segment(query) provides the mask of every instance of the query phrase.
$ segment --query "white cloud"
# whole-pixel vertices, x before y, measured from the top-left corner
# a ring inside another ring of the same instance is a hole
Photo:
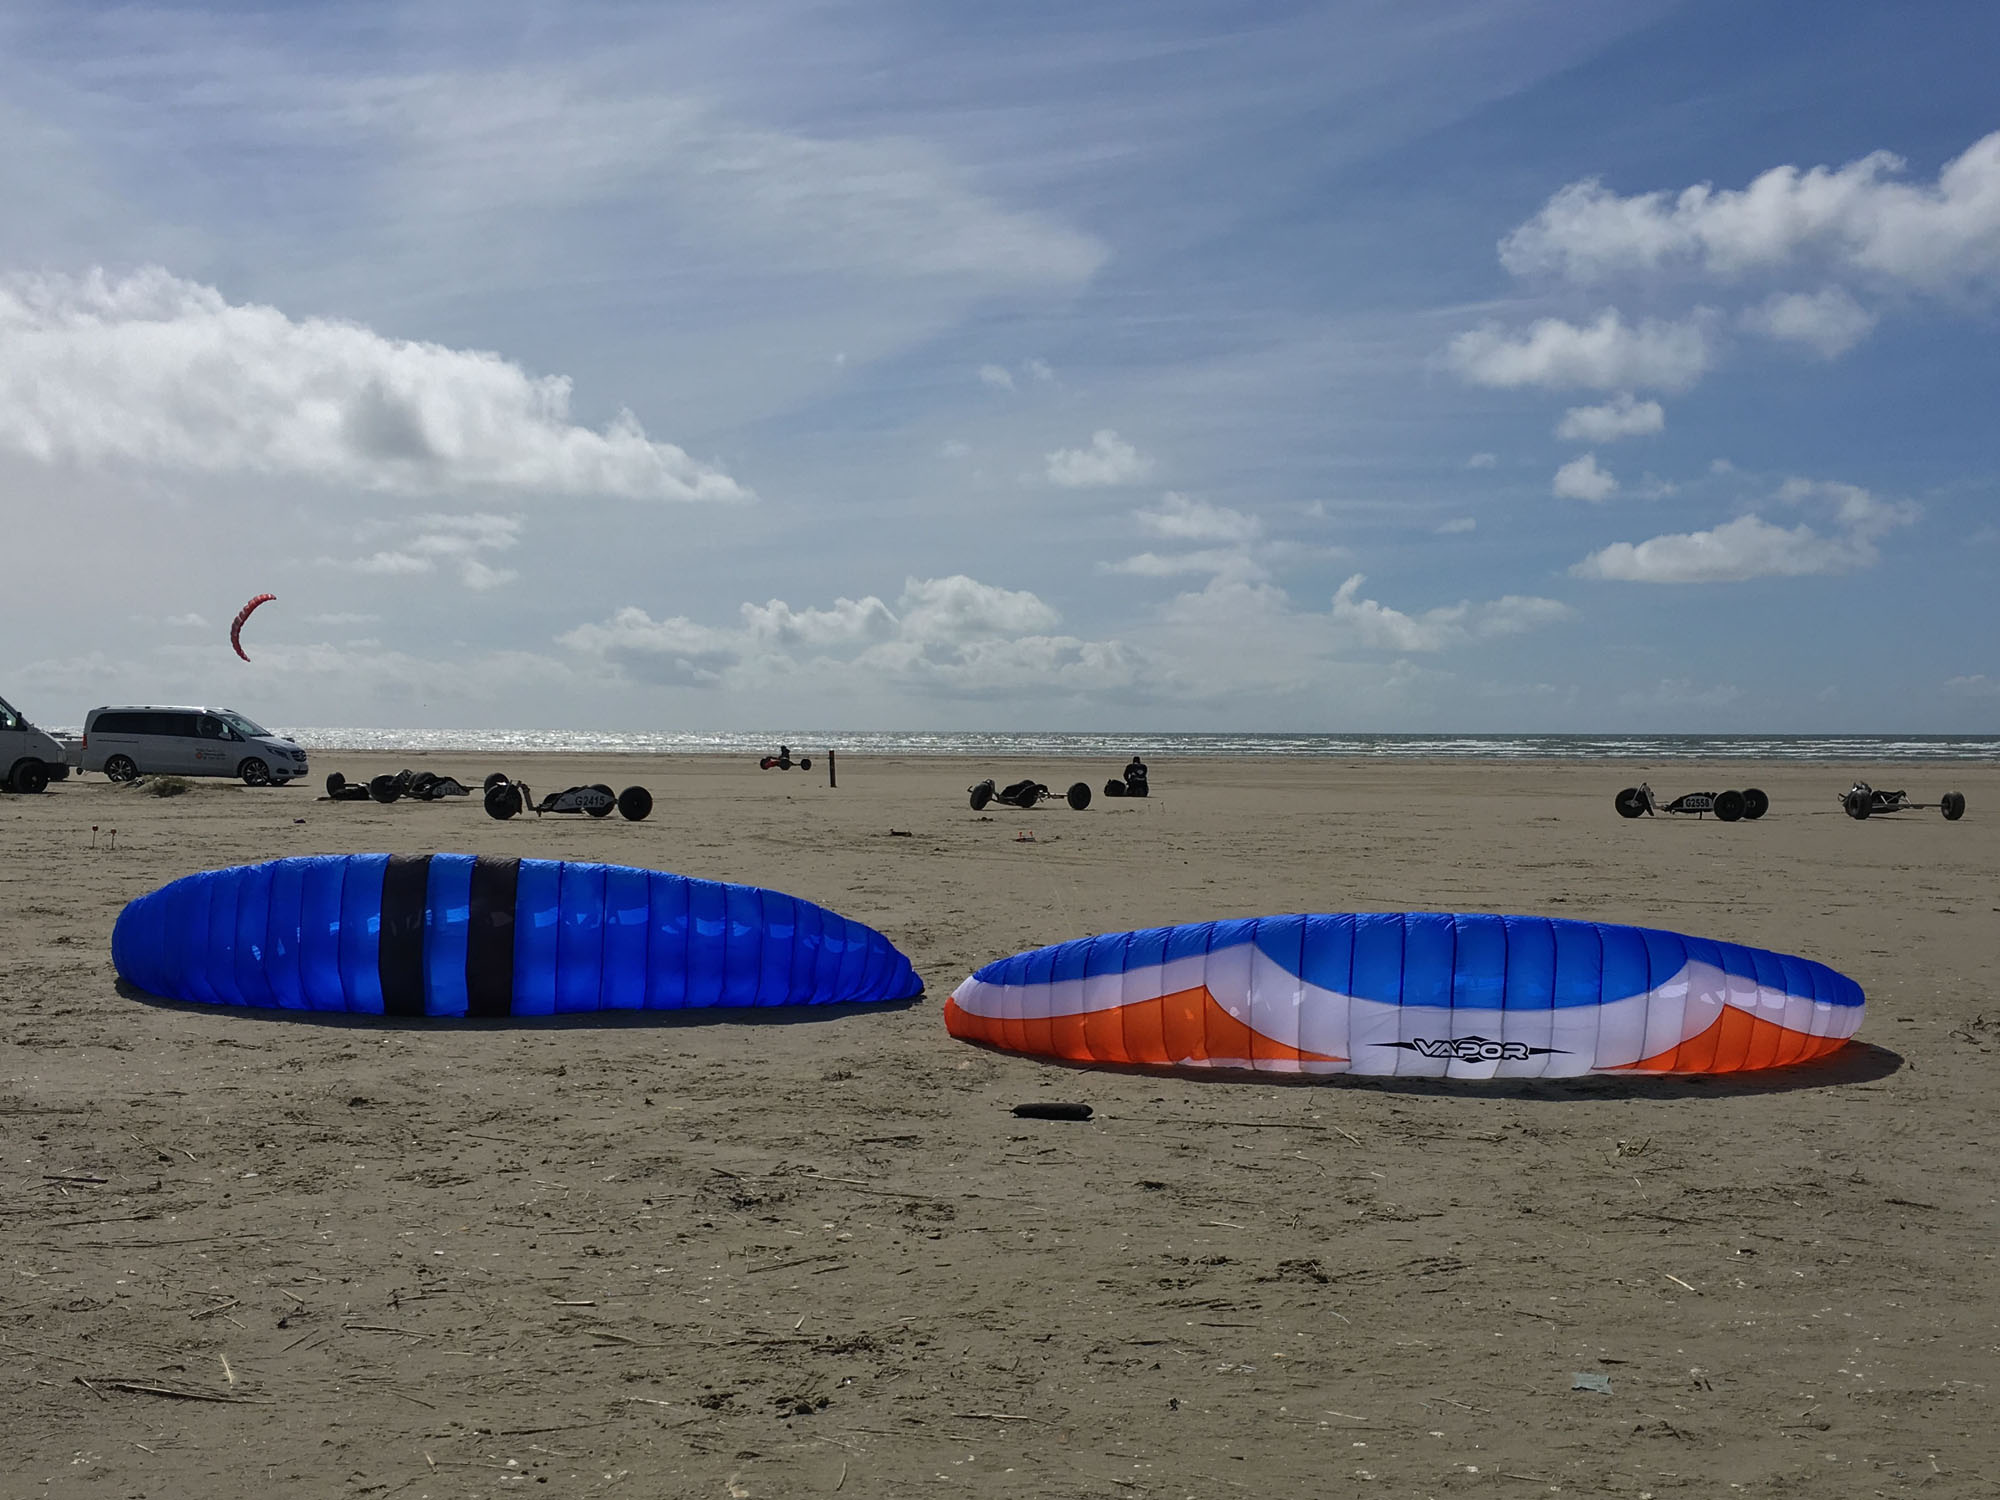
[[[1202,574],[1264,577],[1264,569],[1253,561],[1244,550],[1233,548],[1211,548],[1182,553],[1163,555],[1148,551],[1117,561],[1098,564],[1098,571],[1111,574],[1158,578]]]
[[[416,205],[454,221],[516,223],[526,212],[565,216],[591,205],[653,227],[662,241],[697,225],[704,239],[729,247],[740,258],[801,273],[940,278],[987,286],[1076,285],[1088,279],[1109,256],[1103,243],[1031,211],[1010,209],[980,190],[970,171],[930,142],[912,137],[811,136],[743,125],[683,94],[618,92],[576,79],[523,71],[418,75],[370,87],[352,106],[351,119],[391,135],[403,166],[399,186]]]
[[[1129,484],[1145,478],[1152,468],[1152,461],[1110,429],[1101,429],[1094,433],[1089,449],[1059,449],[1046,455],[1046,474],[1049,481],[1061,487],[1091,487]]]
[[[1434,528],[1435,534],[1442,535],[1452,535],[1469,533],[1475,530],[1478,524],[1475,517],[1460,517],[1447,520]]]
[[[1012,374],[1002,366],[995,364],[981,365],[978,374],[981,382],[993,388],[1011,391],[1015,389],[1015,383]]]
[[[198,613],[191,613],[167,616],[163,623],[170,627],[180,628],[205,629],[209,626],[204,617]]]
[[[1663,190],[1621,198],[1594,179],[1570,184],[1554,194],[1538,214],[1500,241],[1501,262],[1515,274],[1547,272],[1586,282],[1627,270],[1649,271],[1679,261],[1720,276],[1785,265],[1813,251],[1840,265],[1940,292],[1991,279],[2000,269],[2000,131],[1984,137],[1943,167],[1934,186],[1895,181],[1906,164],[1892,153],[1880,150],[1840,168],[1780,166],[1763,173],[1744,190],[1718,190],[1704,183],[1671,196]]]
[[[1498,464],[1497,455],[1490,452],[1478,452],[1471,455],[1464,464],[1467,469],[1492,469]]]
[[[682,617],[656,621],[640,608],[623,608],[601,624],[583,624],[559,637],[561,644],[647,681],[702,686],[748,687],[810,672],[819,680],[865,687],[893,686],[972,698],[1039,692],[1126,692],[1140,674],[1141,656],[1116,641],[1092,642],[1054,633],[1058,612],[1030,592],[1008,590],[959,575],[940,579],[908,579],[894,607],[875,597],[839,600],[831,610],[796,610],[781,600],[742,608],[743,628],[731,630],[708,628]]]
[[[1156,509],[1137,509],[1132,513],[1142,528],[1152,534],[1170,540],[1196,542],[1249,543],[1262,535],[1263,525],[1259,518],[1234,509],[1191,498],[1178,492],[1168,491]]]
[[[1045,360],[1034,358],[1025,362],[1023,368],[1034,379],[1041,382],[1052,382],[1055,378],[1055,371]]]
[[[1558,497],[1600,502],[1619,491],[1619,483],[1614,475],[1598,466],[1594,453],[1587,453],[1559,468],[1554,477],[1552,491]]]
[[[1616,543],[1586,557],[1569,570],[1575,576],[1628,582],[1669,583],[1740,582],[1758,578],[1839,575],[1870,567],[1880,558],[1876,543],[1889,530],[1915,522],[1921,511],[1911,502],[1884,502],[1858,486],[1793,478],[1772,497],[1780,504],[1818,504],[1829,508],[1834,530],[1824,535],[1807,523],[1786,529],[1752,512],[1710,530],[1660,536],[1640,543]]]
[[[487,591],[518,579],[516,571],[495,568],[478,558],[477,553],[509,550],[517,544],[521,523],[520,518],[481,513],[455,515],[420,514],[398,522],[375,522],[363,529],[366,535],[394,534],[396,545],[347,562],[321,557],[318,562],[373,576],[422,576],[437,572],[442,565],[455,565],[460,582],[470,590]]]
[[[1944,688],[1950,693],[1976,698],[2000,698],[2000,680],[1981,673],[1951,677],[1945,681]]]
[[[1607,309],[1588,327],[1555,318],[1539,319],[1519,338],[1492,324],[1459,334],[1450,345],[1448,360],[1463,378],[1480,385],[1504,388],[1662,389],[1679,391],[1692,387],[1709,368],[1712,358],[1705,311],[1680,323],[1648,319],[1635,326],[1626,325],[1617,309]]]
[[[1629,392],[1622,392],[1603,405],[1569,408],[1555,430],[1556,437],[1562,440],[1590,443],[1612,442],[1625,437],[1656,434],[1664,429],[1664,411],[1659,403],[1651,400],[1639,401]]]
[[[1863,307],[1844,289],[1830,286],[1814,294],[1776,293],[1742,315],[1745,326],[1779,340],[1803,344],[1831,361],[1861,342],[1874,329],[1878,316]]]
[[[1513,595],[1480,605],[1466,600],[1412,616],[1358,595],[1366,575],[1354,574],[1344,581],[1332,599],[1332,621],[1368,648],[1402,652],[1436,652],[1469,642],[1520,633],[1569,617],[1570,608],[1556,600]]]
[[[219,291],[152,268],[125,277],[18,276],[0,280],[0,446],[47,463],[130,463],[186,472],[297,477],[335,485],[414,494],[480,489],[662,500],[736,500],[749,494],[735,480],[670,444],[651,441],[628,412],[599,433],[569,423],[569,380],[531,376],[496,354],[390,339],[358,325],[318,318],[295,321],[274,307],[229,303]]]

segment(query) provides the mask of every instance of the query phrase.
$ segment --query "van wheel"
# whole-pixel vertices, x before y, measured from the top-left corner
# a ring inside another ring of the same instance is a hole
[[[109,780],[118,783],[128,783],[136,779],[139,773],[135,762],[129,757],[122,755],[109,757],[104,766],[104,773]]]
[[[269,785],[271,779],[268,765],[264,760],[251,756],[239,764],[236,772],[246,785],[255,786]]]
[[[33,759],[24,759],[13,768],[11,778],[12,789],[19,794],[36,794],[45,790],[49,779],[47,770],[40,761]]]

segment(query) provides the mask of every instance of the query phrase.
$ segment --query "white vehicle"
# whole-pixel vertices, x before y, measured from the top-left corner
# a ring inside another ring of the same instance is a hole
[[[69,775],[69,760],[62,743],[36,726],[4,700],[0,698],[0,787],[24,794],[41,793],[50,780],[61,780]]]
[[[124,782],[143,774],[239,777],[248,785],[282,785],[307,773],[308,754],[292,740],[278,736],[231,709],[177,706],[96,707],[86,716],[80,768],[101,772],[113,781]]]

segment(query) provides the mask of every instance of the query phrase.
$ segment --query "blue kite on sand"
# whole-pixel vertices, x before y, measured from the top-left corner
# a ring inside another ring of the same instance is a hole
[[[188,875],[127,904],[113,929],[112,957],[121,978],[157,996],[196,1003],[405,1017],[504,1018],[616,1012],[894,1002],[923,993],[910,961],[880,932],[807,901],[771,890],[616,865],[452,854],[394,855],[377,853],[286,858]]]

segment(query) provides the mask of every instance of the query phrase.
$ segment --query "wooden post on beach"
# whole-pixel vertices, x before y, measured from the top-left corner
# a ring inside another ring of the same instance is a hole
[[[827,761],[829,781],[829,788],[837,788],[835,753],[831,748],[827,753]]]

